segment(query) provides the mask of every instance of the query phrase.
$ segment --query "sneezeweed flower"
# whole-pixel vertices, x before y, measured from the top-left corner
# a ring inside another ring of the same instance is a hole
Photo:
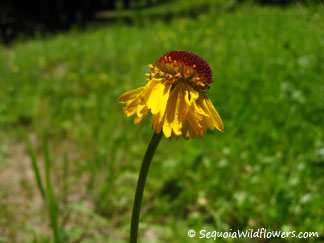
[[[152,125],[157,135],[162,129],[165,136],[169,138],[182,136],[187,139],[192,138],[196,135],[201,138],[208,128],[212,130],[215,128],[223,132],[223,124],[219,115],[211,102],[207,97],[206,92],[212,82],[212,72],[210,67],[207,62],[200,57],[192,53],[185,51],[170,51],[157,60],[155,66],[149,65],[152,71],[147,74],[147,84],[143,87],[138,88],[127,92],[120,96],[118,101],[125,104],[123,111],[128,117],[135,116],[134,124],[140,123],[147,114],[152,113]]]
[[[155,151],[161,139],[163,134],[168,138],[174,137],[178,138],[182,136],[186,139],[192,138],[196,136],[202,138],[208,127],[212,130],[215,128],[223,132],[223,124],[221,118],[208,98],[206,92],[212,82],[212,72],[210,67],[207,62],[200,57],[192,53],[184,51],[170,51],[157,60],[155,66],[150,64],[151,72],[147,74],[147,85],[127,92],[120,96],[118,101],[125,104],[123,111],[128,117],[135,116],[134,124],[140,123],[147,114],[152,113],[152,125],[155,131],[145,154],[138,180],[135,196],[132,215],[130,238],[131,243],[137,243],[138,226],[140,210],[147,173]]]

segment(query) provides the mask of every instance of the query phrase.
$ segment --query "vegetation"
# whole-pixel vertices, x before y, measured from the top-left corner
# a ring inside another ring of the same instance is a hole
[[[162,140],[149,171],[141,214],[140,235],[144,242],[206,242],[197,238],[189,239],[186,232],[190,229],[222,231],[265,228],[269,230],[318,232],[323,235],[324,223],[323,219],[324,107],[324,32],[324,10],[322,6],[309,7],[294,5],[285,8],[244,5],[236,8],[212,8],[194,17],[186,16],[167,20],[143,21],[129,26],[122,22],[81,31],[74,30],[51,37],[16,43],[10,47],[0,46],[0,242],[49,242],[56,238],[66,242],[127,242],[133,199],[141,161],[152,132],[149,117],[137,126],[122,114],[122,106],[116,100],[124,91],[144,85],[149,63],[153,63],[166,52],[172,50],[185,50],[193,52],[204,58],[212,66],[214,81],[208,94],[224,121],[225,133],[208,132],[202,140]],[[286,238],[286,242],[299,242],[294,238]],[[320,238],[311,238],[306,241],[317,242]],[[240,242],[252,242],[242,238]]]

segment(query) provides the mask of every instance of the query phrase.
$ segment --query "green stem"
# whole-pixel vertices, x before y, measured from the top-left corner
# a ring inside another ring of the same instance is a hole
[[[130,243],[137,243],[138,228],[141,205],[145,183],[148,172],[154,153],[162,137],[162,133],[161,131],[158,135],[154,132],[149,145],[146,151],[142,164],[140,172],[138,179],[133,208],[131,224],[130,239]]]

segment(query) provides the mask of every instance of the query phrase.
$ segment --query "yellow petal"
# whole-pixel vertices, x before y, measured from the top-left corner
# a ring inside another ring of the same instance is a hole
[[[202,120],[207,118],[208,116],[209,115],[205,112],[204,111],[196,102],[193,102],[189,109],[193,111],[192,112],[198,121],[202,121]]]
[[[175,103],[173,109],[174,112],[173,117],[170,117],[170,121],[169,121],[173,131],[176,136],[180,136],[181,134],[181,130],[186,117],[186,113],[187,107],[183,97],[184,92],[183,88],[181,84],[180,84],[174,89],[178,89],[174,91],[175,99]],[[169,118],[167,115],[167,119]]]
[[[207,130],[207,123],[208,117],[205,117],[199,122],[202,128],[202,134],[204,134]]]
[[[173,122],[175,118],[175,114],[177,105],[177,101],[179,89],[179,88],[178,84],[171,92],[171,93],[169,97],[165,113],[165,115],[163,123],[163,131],[166,137],[171,137],[173,126],[175,126],[175,124],[173,124]]]
[[[132,113],[132,115],[127,115],[128,116],[133,116],[135,114],[136,114],[137,107],[138,105],[141,101],[141,100],[138,95],[137,97],[133,99],[126,102],[124,107],[123,110],[123,111],[125,114]]]
[[[151,109],[152,114],[157,114],[159,111],[159,103],[163,93],[164,85],[163,85],[160,83],[156,83],[153,87],[151,91],[147,93],[149,94],[148,95],[146,103],[149,109]]]
[[[176,85],[172,91],[169,97],[167,106],[165,112],[165,114],[163,122],[163,131],[166,137],[170,137],[172,133],[172,130],[175,130],[179,135],[179,128],[178,115],[175,114],[180,112],[179,111],[180,101],[178,100],[178,96],[180,88],[180,86]]]
[[[170,90],[171,88],[171,84],[167,82],[159,82],[159,83],[155,85],[154,89],[152,89],[151,93],[150,93],[146,103],[147,103],[148,108],[151,109],[152,114],[155,114],[160,113],[160,117],[163,117],[169,97]]]
[[[118,100],[121,103],[125,103],[130,100],[132,100],[141,93],[144,88],[145,87],[142,87],[126,92],[119,97]]]
[[[134,124],[137,125],[138,124],[143,120],[147,113],[146,114],[140,117],[136,117],[134,120]]]
[[[168,101],[164,119],[163,122],[163,131],[168,135],[173,133],[177,136],[181,136],[182,132],[182,127],[186,117],[187,107],[186,103],[184,100],[184,89],[182,84],[180,83],[175,86],[170,95]]]
[[[141,103],[137,105],[136,113],[137,117],[142,117],[144,113],[145,110],[147,110],[147,106],[142,102]]]
[[[196,105],[196,102],[193,102],[189,109],[187,116],[187,120],[194,133],[199,137],[202,138],[203,135],[207,128],[207,125],[205,120],[208,118],[208,114],[207,114],[200,108]]]
[[[196,135],[197,133],[197,135],[201,133],[200,131],[202,128],[197,119],[194,115],[192,111],[190,110],[187,115],[187,120],[190,126],[193,130]]]
[[[187,121],[185,121],[182,128],[182,135],[185,139],[189,139],[190,138],[189,125]]]
[[[126,115],[128,117],[134,116],[136,113],[136,111],[137,105],[135,105],[133,106],[127,107],[128,108],[126,109],[125,109],[126,107],[125,106],[123,110],[123,111]]]
[[[224,131],[223,127],[223,123],[221,118],[218,113],[209,99],[205,99],[205,101],[207,105],[208,109],[212,115],[214,119],[215,123],[215,126],[218,130],[223,132]]]
[[[203,109],[203,110],[207,115],[208,113],[208,117],[205,118],[205,120],[209,128],[209,129],[213,130],[215,126],[215,124],[213,116],[209,110],[207,105],[205,101],[205,99],[209,99],[203,94],[202,94],[197,101],[197,105]]]
[[[195,133],[192,127],[189,125],[189,129],[188,127],[189,133],[189,137],[194,138],[195,137]]]
[[[173,119],[171,117],[170,125],[173,131],[176,136],[180,136],[181,135],[182,121],[179,119],[182,119],[181,114],[181,105],[182,101],[181,98],[181,94],[182,92],[178,89],[177,93],[175,95],[175,103],[173,109],[174,110]],[[168,115],[167,118],[168,120]]]
[[[160,117],[159,122],[161,122],[165,114],[170,94],[170,92],[172,85],[170,83],[166,83],[164,88],[163,95],[160,102],[159,109]]]
[[[159,121],[160,114],[159,113],[157,114],[152,114],[152,125],[155,129],[155,131],[157,134],[160,133],[162,126],[162,122]]]
[[[199,98],[199,92],[192,88],[192,86],[186,83],[183,85],[185,85],[184,90],[185,88],[185,100],[189,107],[190,105],[191,107],[192,102],[193,102]]]

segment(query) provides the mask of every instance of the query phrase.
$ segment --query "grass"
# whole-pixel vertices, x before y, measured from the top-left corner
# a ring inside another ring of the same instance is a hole
[[[29,142],[28,143],[28,148],[30,156],[32,163],[33,170],[37,184],[38,189],[43,199],[44,204],[48,210],[50,220],[51,224],[50,224],[53,231],[54,242],[61,242],[58,226],[57,200],[53,188],[53,183],[51,182],[50,167],[51,162],[49,152],[47,140],[46,135],[44,138],[44,172],[45,176],[46,192],[45,191],[40,174],[40,170],[38,164],[37,158],[34,151]]]
[[[223,231],[264,227],[268,230],[297,231],[316,231],[323,235],[323,202],[324,123],[323,119],[324,103],[324,41],[324,7],[305,7],[296,5],[285,8],[244,6],[227,11],[213,9],[194,18],[184,17],[164,22],[159,20],[129,25],[121,23],[89,29],[83,32],[77,30],[44,39],[37,39],[0,48],[0,181],[0,242],[49,242],[52,238],[52,227],[34,176],[26,141],[30,140],[39,166],[39,180],[50,182],[43,178],[49,178],[49,168],[42,169],[44,162],[41,157],[47,147],[41,142],[45,130],[48,135],[48,145],[51,152],[50,169],[53,192],[57,206],[57,223],[65,242],[123,242],[127,240],[134,193],[141,160],[152,133],[149,116],[137,127],[122,114],[122,105],[116,99],[124,91],[144,85],[147,66],[169,50],[189,50],[201,56],[212,66],[214,80],[208,95],[224,120],[225,133],[209,132],[202,139],[171,141],[162,139],[148,174],[141,214],[140,235],[144,242],[206,242],[186,237],[189,228]],[[286,242],[299,242],[292,238],[286,238]],[[43,191],[50,189],[46,182]],[[316,242],[319,238],[307,239]]]

